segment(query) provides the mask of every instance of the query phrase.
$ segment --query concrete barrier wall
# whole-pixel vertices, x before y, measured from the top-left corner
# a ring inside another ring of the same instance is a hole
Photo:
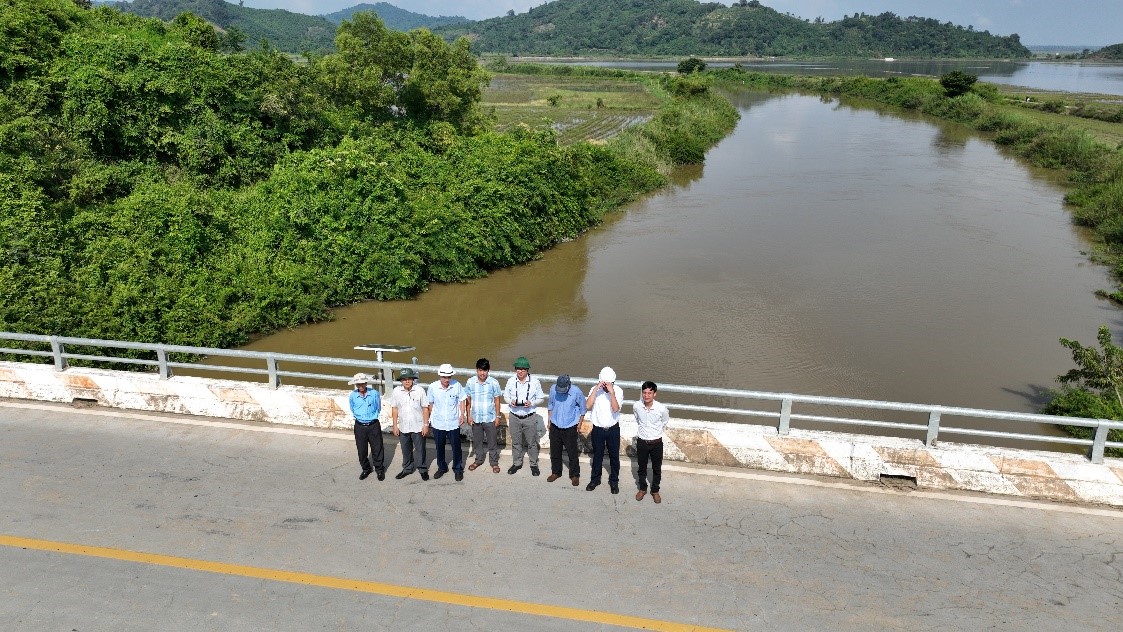
[[[797,430],[780,437],[774,428],[752,425],[672,419],[663,451],[667,460],[876,481],[883,475],[913,477],[922,488],[965,490],[1012,496],[1123,506],[1123,459],[1108,459],[1096,465],[1079,455],[1006,449],[946,443],[930,448],[917,440]],[[94,369],[71,368],[60,372],[51,366],[0,362],[0,398],[63,402],[89,399],[103,406],[134,410],[183,414],[319,428],[352,429],[347,400],[348,391],[290,386],[273,389],[264,384],[186,377],[163,380],[154,375]],[[634,436],[637,426],[629,414],[621,422],[624,444]]]

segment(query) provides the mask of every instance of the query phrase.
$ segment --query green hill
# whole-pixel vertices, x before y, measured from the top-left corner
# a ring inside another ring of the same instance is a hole
[[[263,40],[267,40],[271,46],[283,51],[297,53],[305,51],[325,52],[334,50],[334,40],[336,25],[322,17],[305,15],[282,10],[254,9],[218,0],[134,0],[130,2],[120,2],[113,6],[121,11],[145,17],[155,17],[168,22],[183,12],[194,13],[224,31],[237,26],[246,36],[246,44],[252,46]]]
[[[354,13],[372,11],[378,14],[388,28],[401,31],[408,31],[422,27],[431,29],[441,26],[471,22],[468,18],[460,16],[441,16],[437,17],[411,12],[385,2],[379,2],[372,4],[364,3],[333,13],[321,16],[337,25],[344,20],[350,20]]]
[[[556,0],[523,13],[436,29],[448,38],[466,34],[473,40],[473,50],[520,55],[679,55],[849,57],[1000,58],[1023,58],[1032,55],[1015,34],[1001,37],[929,18],[913,17],[903,18],[888,12],[878,15],[856,14],[835,22],[811,21],[778,12],[755,1],[743,1],[731,7],[720,3],[701,3],[694,0]]]
[[[1116,61],[1123,60],[1123,43],[1120,43],[1104,47],[1087,56],[1090,59],[1112,61]]]

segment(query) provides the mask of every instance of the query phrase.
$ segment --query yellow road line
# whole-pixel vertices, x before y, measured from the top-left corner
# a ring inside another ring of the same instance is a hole
[[[110,548],[0,535],[0,546],[19,548],[86,556],[282,582],[361,592],[400,598],[441,603],[445,604],[603,624],[646,630],[673,632],[730,632],[716,628],[670,622],[589,610],[470,595],[450,592],[296,572]]]

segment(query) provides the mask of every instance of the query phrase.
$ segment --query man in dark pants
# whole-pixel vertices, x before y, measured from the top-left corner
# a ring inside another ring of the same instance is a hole
[[[383,435],[379,419],[381,408],[381,395],[369,389],[370,378],[362,373],[357,373],[347,384],[355,386],[349,397],[349,403],[355,422],[354,431],[358,457],[362,469],[359,479],[364,481],[372,472],[376,472],[378,480],[384,480],[385,476]],[[371,458],[368,460],[368,445]]]
[[[592,491],[601,483],[603,458],[607,450],[610,463],[609,485],[611,493],[619,494],[620,446],[620,432],[619,419],[623,394],[622,389],[615,385],[616,375],[612,368],[604,367],[600,372],[598,384],[592,388],[586,402],[592,424],[591,439],[593,446],[592,470],[589,484],[585,487],[587,491]]]
[[[655,503],[661,503],[660,487],[663,452],[663,438],[664,430],[669,422],[669,411],[662,403],[655,401],[657,386],[653,381],[645,381],[641,386],[641,400],[634,403],[634,415],[638,426],[637,433],[638,476],[637,483],[638,490],[635,497],[638,502],[647,494],[647,466],[650,459],[652,472],[651,481],[651,494]]]
[[[572,385],[570,376],[563,374],[558,379],[556,383],[550,390],[547,407],[547,418],[549,426],[551,473],[546,481],[553,482],[562,476],[562,452],[563,446],[568,456],[568,468],[571,484],[576,487],[579,483],[580,470],[577,440],[578,431],[577,427],[580,420],[586,411],[586,400],[580,388]]]

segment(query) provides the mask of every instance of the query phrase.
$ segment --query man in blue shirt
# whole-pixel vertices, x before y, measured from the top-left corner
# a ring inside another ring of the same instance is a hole
[[[480,358],[476,364],[477,378],[468,378],[464,388],[468,397],[466,404],[467,412],[466,416],[471,424],[471,434],[475,455],[474,461],[468,468],[471,472],[483,464],[486,450],[493,473],[500,473],[497,439],[497,429],[501,420],[500,407],[501,388],[497,380],[489,375],[490,365],[488,358]]]
[[[354,431],[359,461],[362,469],[359,479],[364,481],[373,471],[377,473],[377,479],[381,481],[385,479],[384,450],[382,431],[379,419],[381,408],[381,395],[369,389],[370,378],[362,373],[358,373],[347,383],[356,387],[349,395],[350,408],[355,421]],[[368,460],[368,446],[372,458]]]
[[[446,363],[441,365],[438,370],[439,380],[432,383],[428,390],[429,424],[433,432],[438,467],[433,479],[439,479],[450,469],[445,456],[445,443],[451,443],[453,461],[452,466],[456,481],[463,481],[464,462],[460,438],[460,426],[466,422],[465,407],[466,393],[458,381],[452,379],[454,371],[451,365]]]
[[[572,385],[570,375],[562,374],[551,388],[548,399],[547,414],[549,429],[551,473],[546,481],[553,482],[562,476],[562,452],[563,446],[568,456],[568,470],[572,486],[578,486],[580,471],[578,445],[578,424],[586,411],[586,399],[580,388]]]

